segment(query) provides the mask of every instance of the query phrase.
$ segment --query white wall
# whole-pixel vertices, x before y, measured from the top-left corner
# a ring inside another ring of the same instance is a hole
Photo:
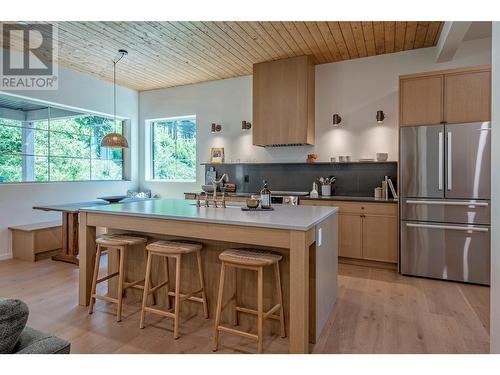
[[[500,152],[500,88],[500,22],[492,22],[492,129],[492,185],[491,238],[491,275],[490,304],[491,308],[490,315],[490,352],[500,354],[500,193]]]
[[[118,102],[117,114],[132,121],[127,135],[130,145],[130,151],[126,152],[126,166],[129,170],[128,176],[131,181],[108,182],[83,182],[0,184],[0,260],[11,256],[10,251],[11,247],[8,226],[27,224],[49,220],[55,220],[60,218],[60,214],[32,210],[33,205],[64,203],[93,200],[99,195],[112,195],[125,193],[128,188],[138,188],[138,92],[118,86],[117,94]],[[54,91],[11,91],[11,93],[66,106],[74,107],[103,114],[112,114],[113,110],[112,89],[112,84],[88,75],[59,67],[59,89]]]
[[[491,38],[463,43],[452,62],[435,64],[435,47],[316,66],[316,146],[265,148],[252,146],[251,132],[241,132],[241,120],[252,121],[252,77],[249,76],[172,88],[141,92],[139,96],[140,120],[140,170],[144,172],[149,150],[142,142],[146,139],[145,120],[184,115],[197,115],[197,163],[208,161],[210,147],[225,147],[226,161],[305,161],[307,153],[318,153],[318,161],[328,161],[331,156],[349,155],[355,159],[363,157],[375,157],[375,152],[388,152],[391,160],[397,160],[398,78],[402,74],[484,64],[489,64],[491,60]],[[200,166],[195,183],[184,183],[147,181],[141,171],[140,188],[148,188],[164,197],[181,197],[184,191],[198,191],[204,180],[203,170]],[[376,125],[375,116],[377,109],[383,109],[387,116],[383,125]],[[332,113],[339,113],[342,118],[342,128],[333,128],[331,124]],[[223,124],[223,131],[215,135],[211,134],[209,128],[212,121]]]

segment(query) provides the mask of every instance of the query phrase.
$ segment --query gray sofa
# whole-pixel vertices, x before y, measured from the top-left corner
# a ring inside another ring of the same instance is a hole
[[[25,326],[29,314],[29,310],[26,304],[20,300],[0,298],[0,354],[70,354],[70,343],[65,340],[55,337]]]

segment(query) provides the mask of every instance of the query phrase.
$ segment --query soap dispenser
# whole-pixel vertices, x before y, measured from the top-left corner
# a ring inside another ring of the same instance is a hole
[[[309,195],[311,199],[312,198],[318,198],[318,186],[316,182],[313,182],[313,185],[312,190]]]

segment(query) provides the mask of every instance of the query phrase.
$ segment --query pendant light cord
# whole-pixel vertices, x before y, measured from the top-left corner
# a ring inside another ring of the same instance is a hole
[[[114,111],[113,118],[113,132],[116,133],[116,104],[117,100],[116,99],[116,66],[117,64],[128,52],[124,50],[119,50],[119,57],[113,60],[113,105],[114,109],[112,110]]]

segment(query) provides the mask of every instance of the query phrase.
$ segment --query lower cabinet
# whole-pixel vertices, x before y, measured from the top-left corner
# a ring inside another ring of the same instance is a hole
[[[343,257],[356,258],[362,258],[362,225],[361,216],[354,214],[339,214],[339,255]]]
[[[398,263],[398,228],[397,203],[368,203],[329,201],[301,200],[301,205],[335,206],[339,208],[339,256],[347,258],[393,263]]]
[[[397,252],[397,232],[398,228],[397,223],[397,217],[374,216],[366,215],[362,217],[362,259],[397,263],[398,259]]]

